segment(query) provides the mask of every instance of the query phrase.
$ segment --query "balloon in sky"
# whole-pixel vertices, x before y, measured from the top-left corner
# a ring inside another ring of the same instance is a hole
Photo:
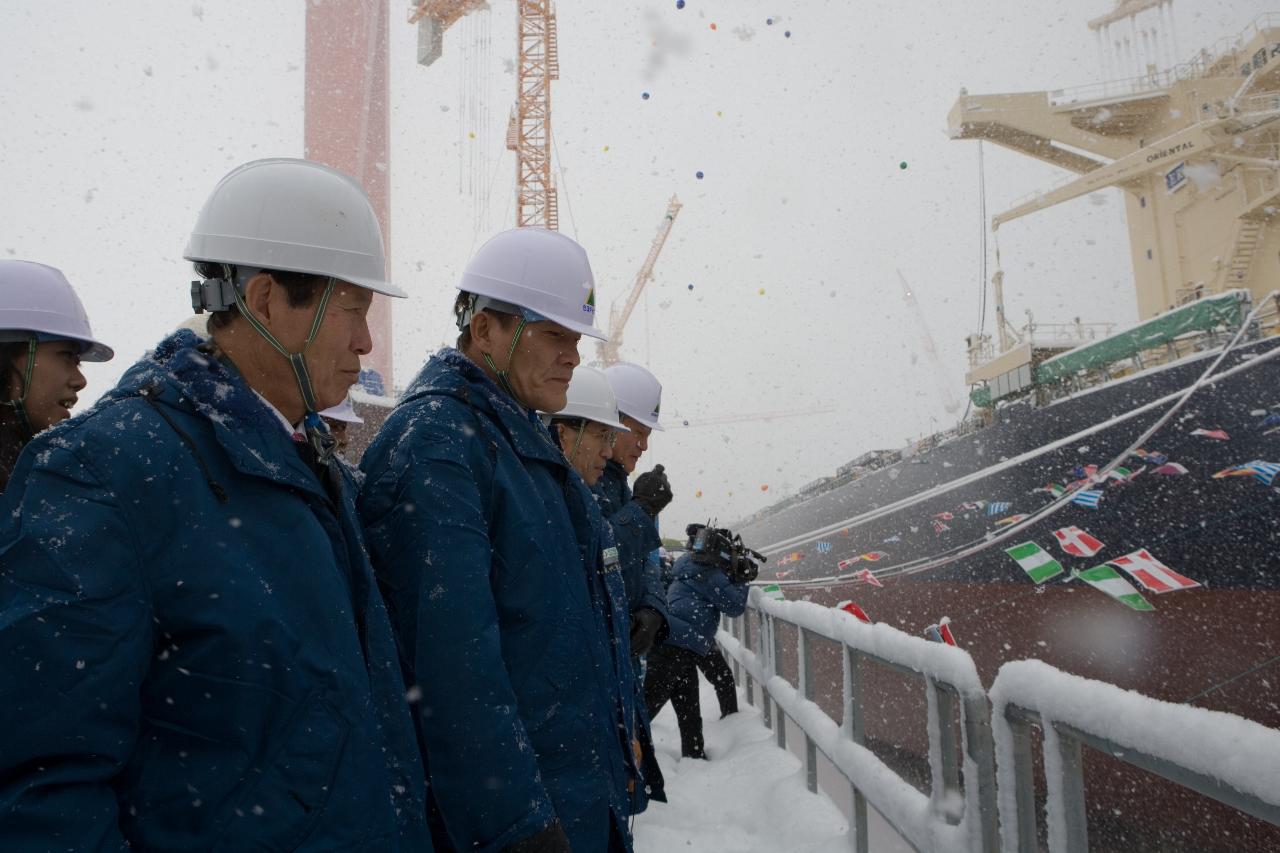
[[[698,171],[695,173],[695,177],[700,180],[704,178],[704,172],[702,171]]]
[[[762,492],[766,492],[769,488],[768,484],[762,484],[760,488]]]
[[[710,29],[714,31],[715,30],[717,30],[717,26],[714,22],[710,24]]]
[[[695,493],[695,497],[697,498],[701,498],[702,496],[702,491],[698,489]]]
[[[689,425],[689,421],[688,420],[684,420],[683,423],[683,425],[687,427]]]
[[[688,285],[688,290],[692,291],[694,289],[694,285],[691,283],[689,284]]]
[[[908,164],[906,161],[902,161],[901,163],[900,161],[899,167],[901,170],[905,170],[908,168]]]
[[[758,292],[758,294],[762,296],[765,295],[765,290],[764,288],[760,288]]]
[[[676,9],[683,9],[685,6],[685,0],[676,0]]]
[[[642,99],[646,100],[650,99],[650,93],[646,91],[642,93]]]
[[[790,32],[789,30],[784,32],[784,36],[787,38],[791,38],[791,30]]]
[[[774,23],[774,19],[771,17],[766,19],[766,23],[767,25],[771,25]]]

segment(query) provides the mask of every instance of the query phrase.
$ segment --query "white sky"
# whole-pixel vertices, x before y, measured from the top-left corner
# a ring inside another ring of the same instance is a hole
[[[629,287],[673,191],[685,204],[627,336],[624,356],[648,365],[664,381],[666,423],[832,406],[835,413],[671,431],[657,438],[645,463],[665,462],[677,493],[665,527],[713,515],[726,521],[756,509],[872,447],[894,447],[955,420],[943,411],[940,382],[963,401],[964,336],[976,327],[980,256],[976,141],[949,141],[945,121],[962,85],[973,94],[1058,88],[1101,81],[1089,19],[1110,9],[1111,0],[954,2],[691,0],[678,12],[673,0],[626,3],[559,0],[561,79],[553,86],[553,113],[560,165],[561,228],[588,247],[603,307]],[[187,314],[190,267],[180,259],[187,233],[207,192],[234,164],[266,155],[302,156],[304,12],[302,0],[130,0],[123,2],[5,0],[0,6],[0,113],[6,117],[0,148],[0,254],[61,266],[80,292],[99,335],[117,348],[116,361],[87,369],[90,400]],[[503,138],[516,80],[504,66],[515,54],[514,2],[492,0],[493,11],[447,33],[443,58],[428,69],[415,63],[416,33],[392,3],[392,273],[414,298],[396,306],[395,382],[406,385],[428,353],[454,336],[450,307],[458,274],[480,239],[510,224],[514,165]],[[1103,205],[1080,199],[1005,226],[999,240],[1010,319],[1132,321],[1136,315],[1120,191],[1108,190]],[[1180,58],[1240,30],[1269,7],[1260,0],[1183,0],[1175,6]],[[1059,178],[1061,171],[987,146],[988,214]],[[938,346],[940,368],[925,358],[918,324],[902,299],[895,269],[910,281]],[[492,191],[486,208],[459,185],[479,174]],[[464,90],[489,107],[487,124],[459,105]],[[468,42],[486,29],[493,39],[486,64]]]

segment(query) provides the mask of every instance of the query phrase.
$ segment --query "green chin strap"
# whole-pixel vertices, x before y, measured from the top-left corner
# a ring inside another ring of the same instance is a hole
[[[526,320],[521,316],[510,345],[507,357],[507,368],[503,370],[498,368],[488,353],[482,353],[483,359],[488,367],[496,376],[501,387],[524,408],[530,408],[516,393],[510,384],[508,377],[519,340],[527,324]]]
[[[236,305],[242,315],[256,332],[274,349],[290,361],[304,405],[304,424],[307,437],[321,464],[328,464],[335,452],[337,442],[329,433],[318,413],[318,406],[305,358],[305,353],[318,334],[328,305],[336,286],[336,280],[331,275],[320,298],[307,338],[298,352],[290,352],[249,309],[235,280],[233,270],[224,264],[224,273],[233,284]]]
[[[3,402],[14,410],[18,426],[21,441],[24,445],[34,437],[34,431],[31,426],[24,404],[32,382],[37,343],[36,335],[32,335],[28,340],[26,362],[22,384],[21,392],[17,398]]]

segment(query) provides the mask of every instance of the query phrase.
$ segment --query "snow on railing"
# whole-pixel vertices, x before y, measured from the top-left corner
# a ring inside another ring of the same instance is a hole
[[[853,807],[849,834],[855,851],[868,850],[868,803],[918,851],[994,851],[998,847],[994,757],[989,721],[989,706],[971,656],[959,649],[908,635],[887,625],[865,625],[846,613],[807,602],[775,601],[753,587],[745,615],[725,622],[730,630],[721,630],[716,638],[741,669],[745,670],[748,701],[754,701],[753,680],[761,683],[764,723],[775,729],[778,746],[786,747],[786,717],[794,721],[805,734],[805,769],[810,790],[817,792],[817,754],[820,750],[853,788]],[[860,665],[865,662],[923,678],[928,702],[929,759],[932,783],[930,796],[924,795],[866,747]],[[812,647],[823,640],[839,643],[842,653],[844,719],[837,725],[815,701]],[[779,660],[783,652],[776,626],[779,621],[797,627],[799,689],[779,675]],[[958,764],[952,724],[959,713],[964,774]]]
[[[1280,732],[1232,714],[1161,701],[1113,685],[1066,674],[1036,659],[1004,663],[989,691],[993,707],[991,721],[997,754],[999,811],[1005,852],[1038,849],[1030,725],[1042,728],[1047,796],[1046,809],[1050,852],[1089,849],[1081,745],[1097,749],[1273,824],[1280,825]]]

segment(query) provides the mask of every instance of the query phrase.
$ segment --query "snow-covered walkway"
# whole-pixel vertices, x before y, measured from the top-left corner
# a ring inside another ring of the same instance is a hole
[[[848,853],[846,820],[830,799],[807,792],[802,764],[792,753],[776,747],[773,733],[764,726],[758,709],[746,703],[740,692],[740,712],[720,721],[715,695],[708,683],[700,678],[701,696],[708,761],[681,759],[679,736],[672,706],[664,708],[653,723],[653,736],[666,783],[668,803],[654,803],[634,823],[636,853],[824,853]]]

